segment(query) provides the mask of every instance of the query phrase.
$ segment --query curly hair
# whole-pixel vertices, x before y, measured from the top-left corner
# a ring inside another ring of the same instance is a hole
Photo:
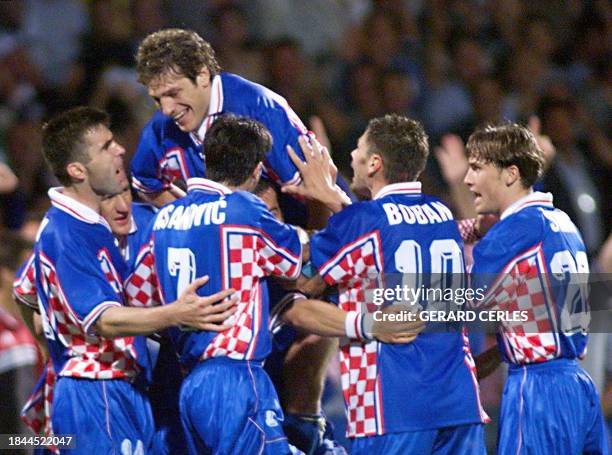
[[[176,73],[186,77],[195,83],[198,75],[204,67],[210,72],[211,79],[220,72],[220,67],[215,57],[215,53],[210,44],[193,31],[174,28],[157,31],[147,36],[139,46],[136,57],[138,81],[147,87],[155,79],[170,72]]]

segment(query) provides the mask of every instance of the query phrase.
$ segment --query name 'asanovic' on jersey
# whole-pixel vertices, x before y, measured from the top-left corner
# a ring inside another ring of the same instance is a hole
[[[205,176],[204,152],[202,148],[202,142],[207,130],[218,115],[229,113],[250,117],[263,123],[269,130],[273,138],[273,147],[264,161],[264,172],[279,185],[299,183],[301,177],[286,152],[285,146],[290,144],[301,157],[301,151],[297,141],[298,137],[307,131],[300,119],[281,96],[262,86],[230,73],[222,73],[213,78],[211,90],[211,99],[208,113],[197,133],[182,132],[171,118],[158,111],[143,129],[139,145],[131,165],[133,184],[138,191],[146,193],[158,192],[168,188],[169,184],[175,180],[186,182],[189,178]]]
[[[146,344],[143,337],[126,337],[106,338],[96,333],[95,324],[100,315],[110,307],[124,305],[123,286],[127,273],[127,267],[116,245],[108,224],[100,215],[84,205],[65,195],[58,189],[50,189],[49,194],[52,204],[43,222],[34,250],[34,272],[40,312],[44,330],[54,368],[58,375],[92,379],[128,379],[136,377],[142,366],[147,366]]]
[[[372,201],[353,204],[331,218],[328,227],[311,238],[311,259],[326,282],[339,287],[339,307],[346,311],[370,311],[374,309],[370,290],[381,282],[393,288],[389,281],[400,274],[408,280],[418,278],[424,286],[429,286],[436,271],[462,280],[464,269],[461,238],[450,210],[437,199],[421,194],[419,182],[391,184],[383,188]],[[348,418],[348,437],[359,437],[406,431],[416,431],[483,422],[487,418],[480,404],[474,364],[466,334],[460,328],[447,334],[438,332],[421,333],[411,344],[401,345],[345,340],[341,343],[341,377]]]
[[[586,331],[589,321],[587,283],[589,268],[586,249],[576,226],[564,212],[554,208],[551,194],[534,192],[521,199],[505,210],[500,219],[474,248],[474,264],[471,275],[473,288],[487,288],[484,300],[472,302],[475,306],[502,310],[509,312],[522,311],[526,316],[522,322],[502,322],[499,327],[498,342],[506,361],[516,364],[529,364],[560,358],[579,358],[585,355],[588,335]]]
[[[238,360],[263,360],[270,351],[270,337],[268,329],[269,312],[267,290],[263,278],[267,276],[296,279],[301,267],[301,245],[295,228],[277,221],[258,197],[246,192],[233,192],[224,186],[206,179],[189,179],[187,196],[161,208],[152,225],[151,244],[139,256],[134,274],[126,288],[130,300],[145,305],[175,301],[186,286],[196,278],[207,275],[211,278],[199,291],[199,295],[210,295],[224,289],[235,288],[239,296],[237,311],[232,317],[234,325],[222,333],[213,332],[172,330],[171,335],[181,357],[181,362],[191,369],[197,361],[212,357],[224,356]],[[160,294],[150,293],[158,282]]]

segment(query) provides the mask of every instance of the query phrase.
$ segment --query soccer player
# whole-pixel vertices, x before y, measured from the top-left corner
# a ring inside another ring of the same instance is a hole
[[[450,210],[435,198],[421,194],[421,184],[416,181],[425,164],[428,154],[428,138],[420,124],[403,116],[389,115],[371,120],[352,154],[353,190],[372,194],[372,201],[356,203],[344,208],[328,181],[329,197],[320,194],[315,196],[338,213],[330,218],[328,227],[311,238],[311,259],[320,274],[314,279],[339,287],[339,308],[345,312],[345,319],[327,317],[309,300],[298,301],[285,315],[288,320],[309,330],[322,330],[316,327],[344,326],[349,338],[341,341],[341,371],[348,421],[348,435],[352,440],[351,453],[404,453],[485,454],[483,423],[488,419],[480,404],[474,364],[467,335],[460,327],[443,334],[430,323],[427,331],[402,340],[411,344],[389,344],[373,339],[367,313],[373,311],[373,295],[378,279],[390,285],[401,274],[402,286],[449,289],[454,283],[435,283],[441,277],[461,281],[464,271],[461,237]],[[311,182],[304,177],[303,189],[289,188],[307,197],[313,197]],[[437,306],[437,302],[419,301],[425,311]],[[305,157],[321,155],[316,146],[310,151],[304,151]],[[310,165],[295,161],[299,168],[305,170]],[[315,172],[322,182],[324,172]]]
[[[167,29],[153,33],[145,38],[140,45],[137,54],[137,69],[139,81],[146,86],[159,108],[142,132],[140,143],[131,165],[134,187],[147,199],[159,207],[184,193],[176,187],[190,178],[206,176],[204,155],[208,152],[201,147],[207,131],[218,114],[231,113],[256,119],[267,127],[273,138],[273,146],[264,159],[263,173],[278,185],[299,183],[299,173],[287,155],[285,145],[292,145],[297,151],[297,137],[307,131],[300,119],[281,96],[266,88],[233,74],[221,72],[212,47],[195,32],[181,29]]]
[[[474,302],[474,306],[507,312],[522,311],[525,317],[508,319],[499,325],[498,344],[503,360],[509,364],[509,372],[503,393],[498,448],[499,454],[518,453],[543,454],[608,453],[607,436],[596,389],[590,377],[578,364],[577,360],[585,356],[587,344],[588,304],[584,285],[589,273],[588,259],[583,241],[575,225],[565,213],[553,207],[552,194],[535,192],[532,187],[541,173],[544,157],[533,134],[527,128],[514,124],[487,127],[472,133],[467,144],[469,168],[464,180],[475,196],[474,203],[478,215],[493,214],[500,218],[473,249],[474,265],[472,271],[472,287],[487,289],[486,298]]]
[[[52,426],[55,434],[74,434],[78,438],[75,453],[91,453],[92,447],[101,452],[127,452],[148,450],[153,436],[153,423],[149,405],[138,379],[139,372],[149,364],[144,339],[136,335],[151,333],[178,324],[202,329],[225,330],[226,326],[216,326],[215,321],[224,320],[233,312],[231,299],[214,308],[211,304],[224,299],[231,293],[227,291],[207,297],[197,297],[196,290],[208,280],[204,277],[193,281],[176,301],[166,307],[150,309],[124,307],[123,287],[128,271],[108,224],[99,214],[102,198],[120,193],[128,184],[123,167],[124,148],[116,143],[108,126],[108,115],[95,109],[82,107],[69,110],[53,118],[43,129],[43,152],[48,163],[63,186],[49,190],[52,205],[44,219],[34,251],[34,277],[44,331],[57,380],[53,392]]]
[[[212,277],[202,291],[236,289],[240,297],[232,328],[220,333],[172,330],[172,338],[179,352],[183,366],[189,370],[181,388],[180,408],[190,453],[291,453],[281,427],[282,413],[275,390],[261,365],[270,349],[267,290],[261,279],[267,276],[296,279],[301,267],[301,246],[296,229],[277,221],[258,198],[249,192],[255,188],[262,170],[262,162],[272,143],[270,134],[261,123],[244,117],[222,116],[214,122],[205,138],[207,173],[211,179],[189,178],[187,196],[161,208],[153,223],[150,252],[143,254],[136,269],[135,275],[155,273],[160,284],[162,302],[172,302],[191,278],[206,272]]]

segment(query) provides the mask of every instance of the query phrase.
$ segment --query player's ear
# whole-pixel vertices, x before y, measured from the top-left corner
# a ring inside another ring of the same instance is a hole
[[[86,168],[84,164],[77,161],[75,161],[68,164],[66,168],[67,173],[70,178],[75,181],[80,182],[86,178],[87,172]]]
[[[210,72],[206,66],[203,66],[196,78],[196,85],[200,86],[205,87],[209,85],[211,81],[211,77]]]
[[[517,166],[515,165],[511,165],[505,168],[504,169],[504,182],[508,187],[513,185],[518,181],[520,181],[520,172]]]
[[[382,169],[383,163],[382,157],[378,154],[374,153],[368,158],[368,172],[369,174],[373,174],[377,172]]]

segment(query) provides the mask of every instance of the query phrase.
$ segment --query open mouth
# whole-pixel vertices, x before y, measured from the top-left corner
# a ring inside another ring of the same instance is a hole
[[[187,113],[189,109],[186,109],[184,110],[173,117],[173,121],[178,124],[181,120]]]

